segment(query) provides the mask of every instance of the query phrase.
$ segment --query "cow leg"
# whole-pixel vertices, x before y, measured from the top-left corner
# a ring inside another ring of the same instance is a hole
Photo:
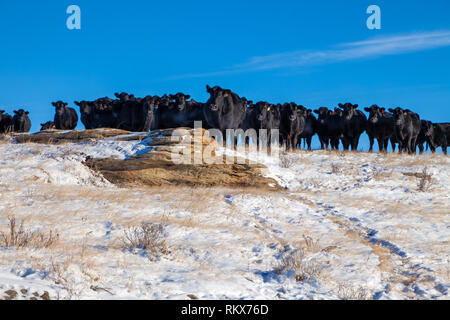
[[[387,153],[388,147],[389,139],[384,139],[383,152],[386,153]]]
[[[442,148],[444,155],[447,155],[447,145],[443,145]]]
[[[307,140],[308,150],[311,151],[311,147],[312,137],[310,136],[305,140]]]
[[[424,151],[424,147],[422,143],[421,145],[420,143],[417,145],[419,149],[419,154],[421,154],[422,155]]]
[[[299,136],[295,135],[294,134],[293,141],[294,148],[296,148],[298,144],[298,137]]]
[[[382,139],[378,139],[379,152],[383,152],[384,148],[384,143]]]
[[[373,152],[374,138],[373,136],[369,135],[369,141],[370,143],[369,152]]]

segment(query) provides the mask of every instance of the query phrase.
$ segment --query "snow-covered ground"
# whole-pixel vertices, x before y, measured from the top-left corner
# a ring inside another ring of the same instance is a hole
[[[17,298],[29,298],[29,293],[49,293],[51,299],[271,299],[448,299],[450,286],[450,199],[449,158],[443,155],[401,156],[396,154],[340,153],[321,151],[282,154],[283,162],[267,156],[259,160],[268,166],[267,175],[277,180],[285,189],[277,193],[257,190],[217,188],[159,187],[143,189],[121,189],[112,185],[82,164],[86,156],[126,158],[144,150],[145,146],[135,141],[124,142],[108,139],[61,146],[0,143],[0,232],[8,234],[9,217],[24,222],[25,231],[56,232],[60,238],[47,248],[39,248],[39,241],[23,248],[0,246],[0,298],[8,289],[18,292]],[[142,223],[161,225],[165,231],[159,235],[165,249],[158,255],[151,254],[151,250],[131,249],[125,234]],[[429,189],[420,192],[418,185],[420,179],[411,174],[421,173],[425,166],[432,177]]]

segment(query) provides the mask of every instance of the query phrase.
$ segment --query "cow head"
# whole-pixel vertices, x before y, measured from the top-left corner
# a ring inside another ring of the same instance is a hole
[[[318,120],[320,124],[325,124],[325,122],[326,118],[330,115],[330,111],[332,113],[328,108],[324,107],[320,107],[320,108],[313,111],[314,113],[318,114]]]
[[[56,129],[56,127],[54,123],[55,122],[50,121],[48,122],[47,122],[43,124],[41,124],[41,131],[43,131],[51,129]]]
[[[356,110],[358,106],[358,104],[353,105],[352,103],[347,103],[343,104],[339,103],[338,105],[339,107],[343,112],[343,114],[346,120],[350,120],[356,113]]]
[[[296,121],[299,114],[301,112],[297,105],[295,103],[291,102],[292,103],[287,103],[283,105],[283,109],[282,111],[285,119],[289,120],[291,122]]]
[[[115,101],[107,97],[103,97],[105,98],[100,98],[94,101],[92,104],[96,111],[103,112],[107,112],[112,110],[112,106],[114,102]],[[128,101],[130,96],[128,96],[127,101]]]
[[[190,95],[185,95],[182,93],[178,93],[175,95],[169,95],[169,98],[174,101],[174,104],[178,111],[182,111],[185,110],[187,103],[190,98]]]
[[[78,106],[79,106],[81,115],[82,114],[89,114],[91,111],[91,104],[89,102],[82,100],[84,101],[78,102],[79,101],[74,101],[74,104]]]
[[[134,97],[133,95],[129,95],[128,93],[123,92],[119,94],[120,93],[117,93],[113,94],[122,102],[126,102],[133,99]]]
[[[63,113],[65,108],[65,107],[69,104],[62,101],[58,101],[56,102],[52,102],[52,104],[56,109],[56,113],[59,114]]]
[[[212,88],[208,85],[207,86],[207,91],[210,95],[210,98],[207,103],[209,110],[213,112],[225,112],[226,108],[227,105],[232,104],[232,94],[231,90],[225,89],[219,88],[221,87],[216,86]]]
[[[434,129],[435,125],[430,121],[423,121],[421,130],[422,129],[426,137],[432,137],[434,133]]]
[[[271,106],[269,103],[265,102],[257,102],[255,106],[255,112],[256,120],[260,123],[261,123],[268,120],[269,114],[271,110]]]
[[[391,108],[388,110],[392,113],[396,124],[399,125],[403,124],[408,113],[407,111],[399,107],[398,107],[394,109]]]
[[[371,123],[377,123],[381,117],[382,117],[385,110],[384,108],[380,108],[380,107],[376,105],[373,105],[369,108],[364,108],[365,111],[369,113],[369,120],[367,120]]]

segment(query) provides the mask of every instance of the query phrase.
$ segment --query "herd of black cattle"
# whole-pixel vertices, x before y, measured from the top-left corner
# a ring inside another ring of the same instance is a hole
[[[140,98],[125,93],[115,94],[117,99],[101,98],[94,101],[74,101],[80,110],[81,120],[86,129],[107,128],[114,128],[137,132],[145,132],[150,130],[183,127],[193,127],[195,121],[201,121],[205,129],[218,128],[224,135],[227,129],[255,129],[257,133],[261,129],[279,129],[280,144],[289,149],[300,148],[302,139],[311,151],[311,140],[314,135],[318,135],[322,149],[338,149],[341,141],[345,150],[357,150],[361,133],[366,132],[370,141],[370,152],[376,138],[381,152],[386,152],[390,140],[394,152],[398,146],[399,152],[416,153],[417,147],[422,154],[425,142],[434,153],[439,146],[447,155],[447,145],[450,141],[450,123],[434,123],[420,119],[419,115],[408,109],[397,108],[386,110],[376,105],[363,109],[370,114],[368,118],[358,109],[358,105],[349,103],[339,104],[338,108],[330,109],[323,107],[313,111],[295,103],[273,104],[266,102],[253,102],[227,89],[206,86],[211,98],[205,103],[200,103],[181,93],[175,95],[151,96]],[[71,130],[77,126],[78,118],[76,111],[66,103],[59,101],[52,103],[56,110],[54,121],[42,124],[42,130],[52,129]],[[0,133],[7,134],[14,132],[29,132],[31,124],[27,111],[20,109],[11,116],[0,110]]]

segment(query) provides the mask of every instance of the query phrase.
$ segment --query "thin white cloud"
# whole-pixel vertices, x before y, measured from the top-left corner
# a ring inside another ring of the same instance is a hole
[[[173,77],[170,79],[207,77],[240,73],[289,68],[327,64],[360,59],[366,59],[375,58],[388,55],[395,55],[421,51],[443,47],[450,46],[450,30],[441,30],[443,31],[424,32],[405,35],[401,35],[371,39],[363,41],[339,44],[332,49],[315,51],[313,50],[308,51],[304,50],[253,57],[246,62],[221,71],[207,73],[189,74]]]

